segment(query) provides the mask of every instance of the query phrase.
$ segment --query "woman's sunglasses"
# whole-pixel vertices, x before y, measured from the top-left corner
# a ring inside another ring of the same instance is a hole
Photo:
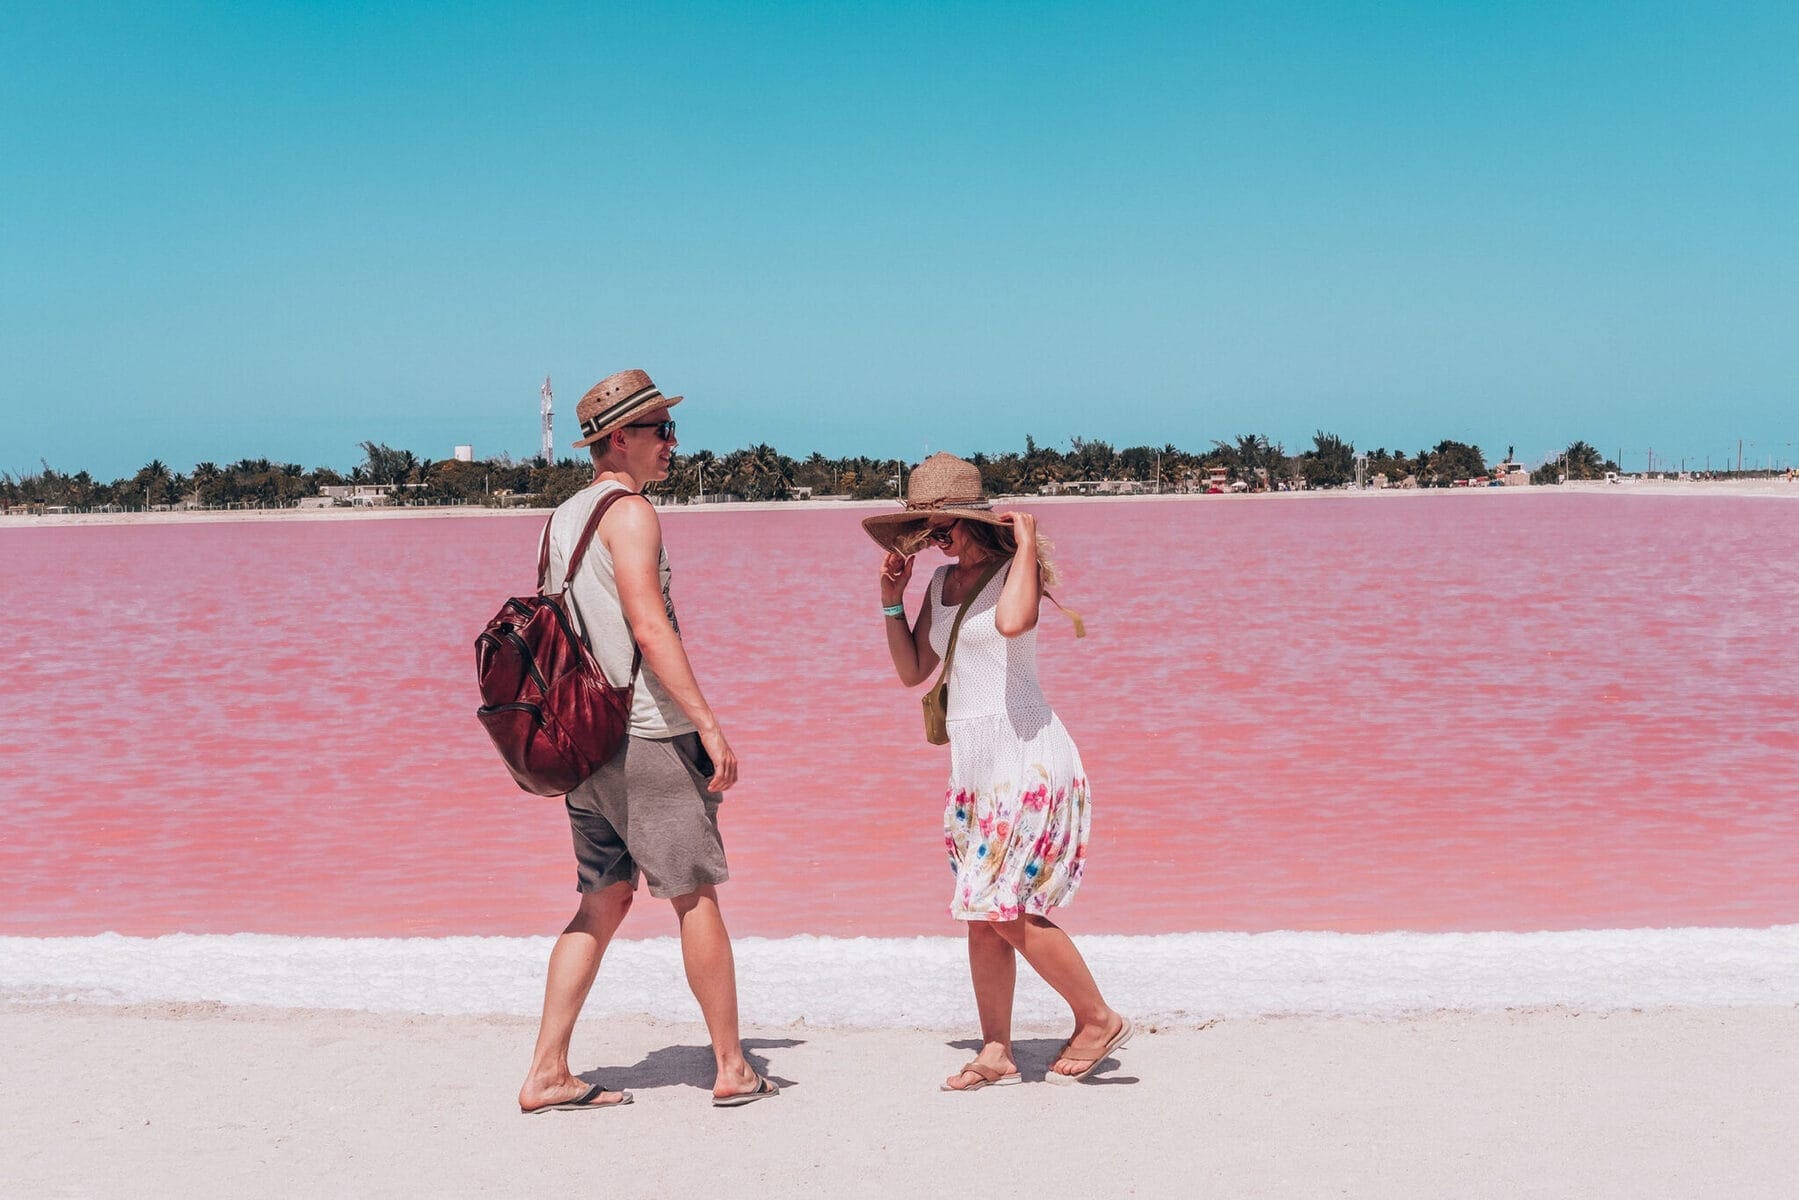
[[[669,442],[674,440],[676,424],[672,418],[659,421],[627,424],[624,428],[645,428],[654,429],[659,440]]]
[[[951,533],[957,522],[951,522],[950,524],[930,527],[927,532],[927,540],[942,546],[948,546],[951,542]]]

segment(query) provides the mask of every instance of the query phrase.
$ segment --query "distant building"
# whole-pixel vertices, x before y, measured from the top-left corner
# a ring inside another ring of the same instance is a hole
[[[454,452],[454,460],[460,462],[473,462],[474,460],[472,445],[463,444],[455,445]]]
[[[1045,495],[1124,495],[1141,494],[1146,490],[1144,484],[1135,480],[1097,479],[1056,481],[1040,486],[1039,493]]]
[[[336,502],[359,506],[388,504],[392,502],[395,484],[358,484],[354,485],[329,485],[320,487],[320,494]]]

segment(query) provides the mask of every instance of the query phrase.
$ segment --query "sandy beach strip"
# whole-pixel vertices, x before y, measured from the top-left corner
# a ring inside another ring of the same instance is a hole
[[[736,1111],[709,1108],[710,1057],[702,1027],[630,1018],[583,1021],[575,1040],[576,1070],[637,1094],[629,1109],[521,1117],[514,1098],[536,1026],[529,1017],[432,1017],[191,1005],[12,1005],[0,1008],[1,1195],[45,1197],[429,1196],[790,1197],[969,1195],[1383,1197],[1790,1197],[1799,1193],[1799,1007],[1685,1008],[1593,1014],[1564,1009],[1391,1018],[1261,1018],[1144,1031],[1095,1082],[1069,1089],[1038,1083],[1063,1031],[1021,1031],[1017,1047],[1027,1084],[968,1095],[938,1094],[938,1080],[972,1053],[965,1035],[917,1030],[836,1030],[796,1025],[745,1030],[753,1061],[785,1089],[780,1097]]]
[[[1174,493],[1091,496],[1067,495],[1050,496],[1008,495],[995,498],[997,508],[1053,506],[1074,503],[1198,502],[1207,503],[1315,502],[1335,498],[1380,499],[1519,498],[1577,494],[1652,497],[1799,498],[1799,480],[1776,478],[1712,481],[1636,480],[1615,485],[1589,481],[1554,486],[1458,488],[1327,490],[1217,495]],[[546,508],[455,506],[194,510],[106,513],[0,514],[0,530],[83,526],[274,521],[343,521],[448,518],[534,517],[540,521],[549,514]],[[894,507],[894,500],[812,499],[808,500],[658,505],[664,513],[714,513],[885,510]]]

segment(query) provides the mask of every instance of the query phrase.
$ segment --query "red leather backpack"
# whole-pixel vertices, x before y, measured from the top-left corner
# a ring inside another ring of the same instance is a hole
[[[630,679],[623,689],[609,684],[585,642],[577,635],[568,611],[568,590],[604,515],[615,502],[634,492],[615,488],[596,504],[570,556],[562,592],[548,594],[550,523],[545,525],[540,551],[537,595],[509,598],[475,641],[478,683],[483,702],[476,714],[520,788],[544,796],[566,795],[620,751],[626,739],[641,651],[634,653]]]

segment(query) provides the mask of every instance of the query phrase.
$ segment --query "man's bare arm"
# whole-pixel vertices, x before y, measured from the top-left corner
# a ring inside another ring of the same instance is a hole
[[[662,544],[659,519],[651,503],[639,499],[620,500],[603,518],[599,535],[613,559],[616,584],[623,613],[646,664],[654,672],[667,694],[697,728],[702,743],[715,768],[708,789],[720,793],[737,781],[738,762],[696,680],[682,642],[668,618],[660,582],[659,559]]]

